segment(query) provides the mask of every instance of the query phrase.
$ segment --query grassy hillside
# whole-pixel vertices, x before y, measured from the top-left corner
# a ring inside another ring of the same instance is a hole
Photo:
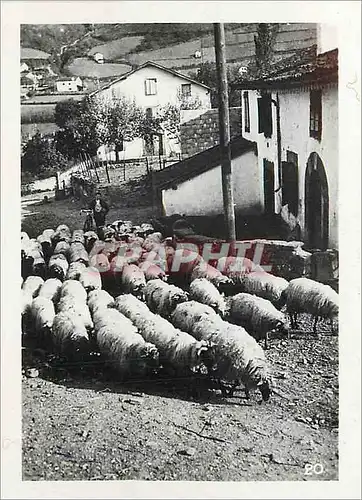
[[[201,62],[215,61],[213,29],[212,24],[191,23],[135,24],[88,24],[66,25],[22,25],[21,30],[21,45],[43,50],[52,54],[54,63],[60,73],[91,78],[108,78],[124,74],[129,68],[125,65],[136,66],[150,60],[165,66],[188,72],[196,70]],[[257,23],[229,23],[225,25],[226,35],[226,52],[228,64],[247,64],[254,56],[254,37],[257,27]],[[312,46],[316,41],[316,25],[309,23],[280,23],[274,48],[276,58],[292,55],[295,50]],[[87,58],[97,51],[103,52],[107,63],[101,66]],[[202,58],[194,58],[195,51],[201,51]]]
[[[92,78],[97,78],[101,79],[104,78],[121,76],[131,70],[132,68],[130,65],[113,63],[109,63],[99,64],[87,58],[76,58],[67,66],[66,71],[73,76],[85,77]]]

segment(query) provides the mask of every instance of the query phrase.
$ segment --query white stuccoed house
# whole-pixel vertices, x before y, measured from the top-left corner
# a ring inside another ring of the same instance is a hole
[[[338,50],[335,46],[336,36],[333,27],[321,25],[318,30],[317,45],[298,57],[294,56],[259,81],[248,81],[248,76],[236,86],[242,93],[242,134],[244,138],[257,144],[259,176],[262,180],[264,213],[279,213],[292,227],[299,223],[302,238],[308,248],[326,249],[331,248],[338,249]]]
[[[241,91],[242,111],[241,137],[231,140],[231,155],[234,189],[235,212],[241,216],[249,214],[269,215],[280,214],[289,226],[296,239],[302,239],[309,249],[338,249],[338,50],[334,48],[335,38],[319,30],[318,44],[276,64],[264,77],[257,80],[243,74],[235,87]],[[219,146],[214,146],[157,172],[155,176],[156,197],[160,212],[167,216],[176,213],[190,215],[215,215],[223,213]]]
[[[90,97],[110,101],[122,96],[134,102],[139,106],[145,109],[147,113],[153,114],[157,113],[157,109],[168,104],[179,104],[181,95],[183,100],[188,100],[192,103],[197,101],[202,109],[211,109],[210,87],[193,80],[182,74],[153,62],[146,62],[137,68],[125,74],[90,94]],[[180,145],[175,141],[167,137],[166,132],[161,139],[155,142],[153,155],[177,156],[180,152]],[[131,142],[124,142],[124,150],[120,153],[121,159],[138,158],[149,154],[142,139],[136,139]],[[106,153],[106,147],[101,147],[98,152],[98,157],[103,160]],[[114,158],[108,154],[109,160]]]

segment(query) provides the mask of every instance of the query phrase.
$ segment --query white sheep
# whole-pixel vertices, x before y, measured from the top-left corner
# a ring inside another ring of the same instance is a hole
[[[53,248],[51,238],[47,236],[44,236],[44,234],[42,234],[37,237],[37,241],[41,244],[43,254],[45,259],[48,261],[53,252]]]
[[[67,295],[60,298],[60,299],[56,305],[56,309],[57,313],[61,312],[65,312],[79,316],[82,320],[86,329],[90,331],[92,330],[94,325],[92,319],[89,308],[88,309],[87,303],[79,300],[74,300],[74,298],[68,295]]]
[[[123,314],[130,319],[145,340],[155,345],[159,351],[161,364],[169,370],[173,370],[179,374],[191,371],[196,372],[203,368],[203,357],[207,354],[209,347],[206,341],[200,342],[187,333],[175,328],[169,321],[149,311],[146,305],[131,295],[124,295],[116,298],[116,308]]]
[[[191,300],[194,300],[210,306],[218,313],[222,316],[224,316],[226,312],[226,303],[224,298],[217,289],[210,281],[205,278],[199,278],[191,282],[189,291]]]
[[[54,234],[55,234],[55,230],[53,229],[45,229],[42,234],[46,238],[50,238],[51,240]]]
[[[219,270],[208,264],[204,261],[200,261],[192,270],[191,275],[191,282],[197,279],[204,278],[211,282],[217,289],[221,291],[225,291],[229,289],[232,284],[232,280],[228,277],[223,275]]]
[[[24,293],[28,293],[34,298],[37,296],[39,291],[41,287],[44,283],[44,279],[39,276],[36,276],[32,275],[27,278],[23,283],[22,288],[24,292]]]
[[[64,282],[60,290],[60,298],[67,296],[76,301],[83,302],[85,303],[87,299],[87,292],[83,286],[79,281],[70,279]]]
[[[220,380],[225,380],[233,384],[234,389],[241,382],[245,388],[247,397],[251,388],[258,388],[262,394],[263,400],[268,400],[271,392],[271,379],[267,365],[264,352],[260,345],[242,327],[223,321],[209,306],[202,306],[209,309],[208,313],[200,313],[200,304],[192,301],[178,305],[172,316],[172,321],[176,326],[183,323],[183,318],[186,312],[189,319],[193,317],[193,310],[195,310],[191,334],[197,339],[208,341],[213,347],[213,353],[209,369],[211,374]]]
[[[95,316],[95,328],[97,343],[102,354],[106,357],[108,361],[120,374],[123,378],[135,376],[139,376],[143,377],[151,372],[158,367],[159,361],[159,354],[157,349],[153,344],[146,342],[129,319],[124,316],[118,311],[114,309],[98,310]]]
[[[87,267],[84,263],[80,262],[72,262],[69,266],[66,276],[66,279],[77,280],[79,280],[79,278],[81,274],[86,268]]]
[[[291,319],[291,324],[292,328],[297,328],[297,318],[300,313],[306,313],[312,315],[314,318],[313,332],[316,333],[317,322],[319,318],[330,319],[332,331],[333,333],[333,319],[338,317],[339,306],[338,305],[338,294],[331,287],[307,278],[297,278],[290,281],[287,288],[283,291],[283,297],[286,303],[286,307]]]
[[[268,334],[277,331],[289,335],[286,318],[284,314],[275,308],[273,304],[269,301],[260,297],[246,293],[240,293],[236,295],[228,298],[228,317],[233,322],[245,328],[252,336],[258,340],[265,338],[265,347],[268,348]]]
[[[21,298],[21,316],[22,316],[26,317],[30,311],[30,309],[33,299],[33,297],[30,291],[25,291],[27,290],[22,289]]]
[[[131,293],[137,296],[142,297],[146,285],[146,281],[144,272],[137,266],[133,264],[127,264],[122,267],[121,282],[122,288],[125,293]]]
[[[166,282],[167,278],[165,271],[162,269],[157,265],[151,261],[149,260],[145,260],[139,264],[139,268],[144,272],[145,276],[145,278],[147,282],[154,279],[160,279]]]
[[[65,225],[60,225],[56,230],[52,236],[52,240],[54,248],[56,246],[58,242],[63,241],[68,242],[69,244],[71,237],[71,233],[69,228]]]
[[[60,253],[58,254],[53,254],[50,258],[48,264],[48,276],[51,277],[60,279],[62,281],[64,280],[67,274],[69,268],[69,264],[64,254]]]
[[[97,268],[91,267],[87,267],[87,268],[83,270],[79,278],[79,281],[86,291],[89,292],[93,290],[100,289],[102,288],[102,283],[101,276]]]
[[[84,242],[84,244],[86,249],[88,253],[91,252],[97,240],[99,239],[97,233],[93,231],[88,231],[84,233],[85,244]]]
[[[105,290],[101,290],[97,289],[90,292],[89,291],[87,303],[90,311],[93,317],[94,312],[101,308],[113,307],[115,302],[114,298]]]
[[[45,279],[47,272],[47,268],[43,253],[42,253],[35,251],[33,253],[32,274],[37,275]]]
[[[259,272],[264,270],[260,266],[256,265],[250,259],[239,257],[229,256],[219,258],[217,262],[217,269],[223,274],[227,276],[233,280],[233,281],[237,280],[242,276],[248,273],[255,271]]]
[[[79,242],[83,245],[85,244],[85,240],[84,231],[81,229],[77,229],[79,230],[74,230],[71,239],[71,243]]]
[[[242,292],[253,294],[268,300],[276,307],[281,310],[285,302],[283,293],[288,285],[288,281],[283,278],[275,276],[264,271],[260,272],[251,272],[246,274],[240,278],[240,287]]]
[[[156,279],[148,282],[145,288],[145,299],[147,304],[151,311],[160,315],[166,318],[170,315],[177,305],[188,300],[188,296],[186,292],[176,286],[168,284],[161,280]]]
[[[67,241],[61,240],[55,245],[53,254],[62,254],[66,257],[69,257],[70,244]]]
[[[70,311],[66,312],[60,312],[54,317],[52,329],[52,338],[55,348],[61,352],[68,355],[74,355],[78,353],[85,353],[89,351],[90,342],[89,335],[82,319],[79,315],[75,315]]]
[[[21,234],[21,242],[29,241],[30,239],[29,235],[24,231],[22,231]]]
[[[199,338],[195,336],[194,325],[201,319],[210,316],[214,317],[218,315],[214,309],[209,306],[196,301],[189,301],[178,305],[174,311],[171,316],[171,322],[178,328],[193,335],[196,339],[201,341],[202,337]],[[187,304],[193,304],[190,306]]]
[[[59,298],[60,294],[60,290],[62,286],[62,281],[56,278],[48,278],[41,287],[38,296],[46,298],[51,300],[56,303]]]
[[[55,311],[53,302],[49,298],[37,296],[32,302],[30,309],[30,313],[32,324],[33,329],[37,336],[41,338],[44,336],[48,336],[52,327],[55,315]]]
[[[57,225],[59,226],[57,227],[55,232],[66,232],[70,235],[71,233],[69,227],[65,224],[59,224],[61,225]]]
[[[156,250],[160,245],[162,241],[162,234],[157,232],[148,235],[144,241],[142,245],[142,246],[145,250],[149,252],[149,251]]]
[[[89,260],[89,256],[87,251],[82,243],[76,241],[76,242],[71,243],[69,251],[69,259],[70,263],[75,262],[82,262],[87,265],[88,265]]]

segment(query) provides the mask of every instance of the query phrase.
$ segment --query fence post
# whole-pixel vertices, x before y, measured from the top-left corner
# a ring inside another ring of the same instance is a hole
[[[123,165],[123,180],[126,181],[126,161],[124,158]]]
[[[97,165],[97,161],[94,161],[92,160],[94,170],[96,177],[98,183],[100,183],[99,174],[98,175]]]
[[[108,184],[110,184],[110,180],[108,168],[108,160],[107,158],[105,167],[106,173]]]

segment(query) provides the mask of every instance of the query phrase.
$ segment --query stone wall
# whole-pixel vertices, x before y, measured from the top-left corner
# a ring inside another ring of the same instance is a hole
[[[219,143],[218,109],[211,109],[196,117],[181,124],[180,136],[181,144],[181,153],[183,158],[192,156],[204,150],[211,148]],[[241,107],[230,108],[230,127],[231,139],[241,135]]]

